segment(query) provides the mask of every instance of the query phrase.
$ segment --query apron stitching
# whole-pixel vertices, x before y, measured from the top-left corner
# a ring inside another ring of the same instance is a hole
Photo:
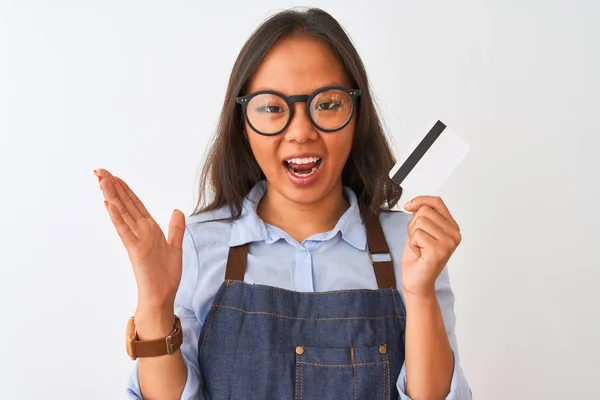
[[[314,321],[329,321],[352,320],[360,320],[395,319],[404,319],[405,317],[398,315],[385,316],[373,317],[343,317],[319,318],[297,317],[288,316],[264,311],[248,311],[238,308],[230,306],[221,306],[219,301],[219,304],[215,305],[211,305],[211,307],[218,308],[222,308],[229,309],[237,311],[248,314],[257,314],[268,315],[282,318],[295,320]]]
[[[395,310],[396,310],[396,314],[399,316],[400,316],[397,306],[395,297],[394,293],[394,289],[391,289],[392,296]]]
[[[302,399],[303,395],[303,390],[302,386],[303,378],[303,366],[301,363],[300,368],[300,399]]]
[[[390,366],[389,359],[387,359],[387,371],[388,379],[387,390],[388,394],[387,398],[389,399],[391,395],[390,390]]]
[[[357,396],[356,392],[357,390],[356,384],[357,386],[356,377],[356,366],[354,356],[354,349],[352,346],[351,351],[351,359],[353,367],[353,372],[354,390],[354,400],[356,400]]]
[[[385,387],[385,370],[386,366],[384,364],[382,367],[382,395],[384,400],[385,400],[385,396],[386,392]],[[381,354],[382,361],[384,360],[384,356],[382,355]]]
[[[299,390],[298,383],[298,376],[299,372],[298,371],[299,367],[297,359],[296,361],[296,365],[295,382],[296,387],[295,400],[299,399],[298,398],[298,394]]]
[[[303,361],[300,361],[297,363],[302,364],[315,366],[326,367],[356,367],[372,365],[383,365],[388,364],[388,361],[376,362],[357,363],[353,364],[327,364],[315,363]]]
[[[219,306],[217,309],[213,315],[213,316],[202,341],[201,348],[200,346],[199,354],[201,354],[207,338],[210,332],[211,327],[216,318]],[[219,301],[218,305],[220,306],[226,294],[228,286],[226,284],[226,287]]]

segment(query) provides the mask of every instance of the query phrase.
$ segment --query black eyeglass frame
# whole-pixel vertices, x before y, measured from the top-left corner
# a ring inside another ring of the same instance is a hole
[[[283,132],[289,125],[294,113],[293,104],[297,102],[306,102],[305,112],[311,122],[315,127],[324,132],[335,132],[341,130],[349,124],[353,117],[355,112],[356,98],[361,95],[361,89],[352,89],[342,86],[327,86],[317,90],[309,95],[298,95],[286,96],[278,92],[270,90],[265,90],[254,92],[244,96],[236,97],[236,103],[241,105],[244,118],[253,131],[261,135],[266,136],[276,136]],[[313,99],[319,94],[328,90],[340,90],[345,92],[351,97],[352,107],[350,115],[345,123],[337,129],[322,129],[313,119],[310,110],[310,105]],[[247,105],[252,98],[261,94],[269,94],[276,95],[283,99],[287,105],[289,110],[288,119],[282,129],[274,133],[263,133],[256,129],[250,122],[247,111]]]

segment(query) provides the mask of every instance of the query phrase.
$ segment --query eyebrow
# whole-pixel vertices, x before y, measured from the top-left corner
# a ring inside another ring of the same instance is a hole
[[[338,86],[349,87],[347,85],[337,81],[333,81],[323,85],[317,86],[307,93],[296,93],[288,94],[284,93],[284,91],[279,90],[269,87],[262,86],[252,91],[249,91],[248,94],[256,92],[268,90],[269,91],[274,91],[285,95],[288,96],[300,94],[310,94],[321,88],[331,86]]]

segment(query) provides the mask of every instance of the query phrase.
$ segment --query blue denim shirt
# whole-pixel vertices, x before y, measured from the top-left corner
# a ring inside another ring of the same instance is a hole
[[[366,248],[366,233],[360,214],[356,196],[350,188],[344,186],[344,193],[350,204],[332,231],[313,235],[299,243],[284,231],[262,221],[255,211],[266,190],[266,181],[261,181],[253,188],[245,199],[241,218],[231,223],[215,222],[204,222],[230,216],[228,207],[187,218],[183,245],[183,267],[182,278],[175,302],[175,313],[180,317],[184,334],[184,340],[181,349],[187,368],[187,380],[181,399],[202,399],[202,380],[198,366],[198,337],[215,295],[224,280],[227,255],[230,247],[251,242],[252,250],[248,257],[244,282],[273,286],[300,292],[312,292],[351,289],[378,289]],[[436,292],[448,336],[454,355],[454,368],[450,392],[446,400],[470,400],[472,396],[468,383],[460,366],[455,329],[456,318],[453,312],[454,297],[450,284],[448,271],[445,267],[436,282]],[[393,258],[398,290],[402,294],[400,262],[411,214],[399,212],[383,212],[380,219]],[[142,399],[137,374],[137,362],[135,362],[127,387],[128,399]],[[406,394],[406,371],[403,365],[396,384],[401,400],[411,400]]]

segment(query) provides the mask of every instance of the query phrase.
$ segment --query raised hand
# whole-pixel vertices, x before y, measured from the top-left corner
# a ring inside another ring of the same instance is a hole
[[[405,205],[405,210],[414,213],[408,225],[408,235],[402,255],[402,285],[405,295],[429,296],[435,295],[435,282],[444,267],[462,239],[459,227],[441,198],[432,196],[418,196]]]
[[[138,309],[142,308],[146,310],[172,309],[176,293],[181,279],[182,267],[182,243],[185,230],[185,215],[179,210],[174,210],[171,216],[168,231],[168,240],[164,235],[158,224],[150,215],[141,201],[124,181],[104,169],[93,170],[99,180],[100,188],[104,196],[106,208],[119,236],[125,247],[132,265],[138,289]]]

